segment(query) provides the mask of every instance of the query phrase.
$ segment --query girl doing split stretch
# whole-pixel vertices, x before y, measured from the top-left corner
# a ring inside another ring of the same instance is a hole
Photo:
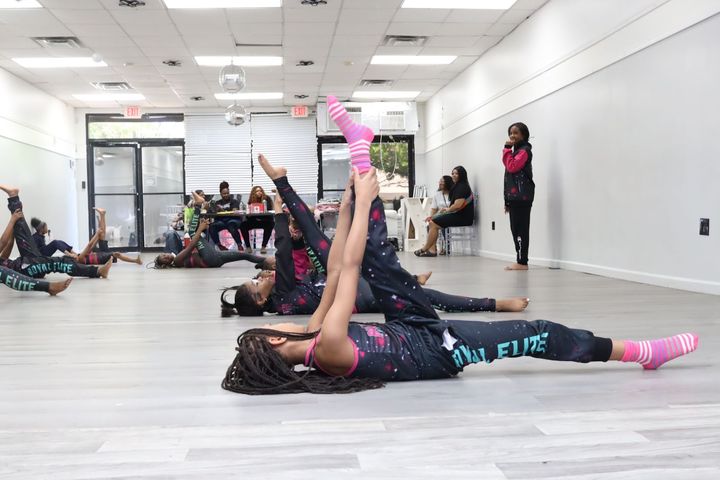
[[[242,316],[257,316],[266,312],[287,315],[312,314],[317,309],[327,281],[328,256],[331,242],[318,226],[311,211],[289,184],[283,168],[274,168],[261,153],[257,161],[276,185],[278,193],[275,198],[275,228],[276,238],[275,275],[262,275],[239,286],[226,289],[221,296],[223,317],[236,313]],[[456,296],[425,288],[424,292],[435,308],[448,312],[497,311],[522,311],[527,307],[528,298],[499,299]],[[298,275],[294,262],[287,216],[281,209],[284,201],[300,230],[314,261],[319,264],[321,272],[314,272],[308,275]],[[354,313],[376,313],[381,311],[369,283],[375,273],[370,273],[359,280],[354,309]],[[224,298],[227,291],[235,291],[234,303],[230,303]],[[421,279],[423,283],[430,274],[424,274]],[[349,209],[348,201],[341,208]],[[350,195],[349,186],[344,195]]]
[[[339,216],[335,239],[329,252],[327,284],[320,305],[306,326],[289,323],[271,325],[246,331],[237,339],[237,356],[228,369],[222,383],[224,389],[244,394],[311,393],[345,393],[380,387],[387,381],[419,380],[453,377],[469,365],[509,357],[530,356],[549,360],[583,362],[614,360],[639,363],[646,369],[656,369],[666,362],[695,350],[698,344],[698,335],[688,333],[651,341],[620,341],[595,336],[592,332],[571,328],[545,320],[484,322],[441,320],[414,278],[401,268],[393,247],[388,241],[382,202],[377,197],[379,187],[374,170],[362,176],[355,167],[352,179],[355,196],[353,217],[348,213]],[[361,324],[350,322],[361,268],[364,274],[371,274],[370,286],[386,318],[386,324]],[[305,365],[307,369],[296,371],[294,365]],[[349,204],[349,194],[342,201]]]

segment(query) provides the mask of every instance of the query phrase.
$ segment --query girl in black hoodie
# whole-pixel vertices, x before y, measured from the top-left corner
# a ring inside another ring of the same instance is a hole
[[[505,270],[528,270],[528,258],[530,214],[535,191],[532,168],[532,145],[528,142],[529,136],[529,129],[525,124],[517,122],[511,125],[508,129],[509,138],[505,143],[502,159],[505,168],[504,181],[504,192],[505,212],[509,213],[511,227],[516,253],[516,263],[506,266]]]

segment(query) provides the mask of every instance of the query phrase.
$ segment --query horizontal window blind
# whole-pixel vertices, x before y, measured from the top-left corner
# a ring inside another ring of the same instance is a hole
[[[251,125],[253,146],[253,184],[262,186],[269,193],[274,186],[257,162],[257,155],[263,153],[273,165],[286,167],[288,171],[288,177],[293,188],[304,197],[317,195],[318,167],[316,128],[315,115],[304,118],[295,118],[284,115],[270,115],[264,116],[253,116]]]
[[[242,194],[245,201],[252,185],[251,156],[251,130],[249,122],[237,127],[229,125],[222,114],[207,114],[203,115],[185,115],[186,142],[185,148],[186,192],[201,189],[206,193],[213,194],[219,193],[219,182],[224,181],[229,182],[231,194]]]

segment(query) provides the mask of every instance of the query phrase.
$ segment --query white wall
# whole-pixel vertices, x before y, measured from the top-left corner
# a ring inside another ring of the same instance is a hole
[[[40,217],[49,224],[54,238],[61,238],[74,245],[78,243],[74,168],[75,164],[74,117],[73,108],[5,71],[0,68],[0,182],[21,187],[21,195],[28,222],[32,216]],[[3,207],[0,217],[2,225],[8,220],[9,214]]]
[[[521,120],[530,126],[537,190],[532,219],[530,251],[531,263],[562,267],[655,284],[720,294],[720,231],[719,144],[714,141],[714,127],[720,103],[716,80],[720,77],[720,57],[716,51],[720,21],[720,2],[640,1],[577,2],[569,0],[553,0],[427,103],[425,123],[428,127],[425,173],[436,176],[458,164],[466,165],[480,202],[480,241],[477,253],[510,260],[514,257],[508,222],[503,214],[501,149],[509,123]],[[711,237],[698,236],[699,217],[711,217]],[[499,228],[490,230],[493,219]]]

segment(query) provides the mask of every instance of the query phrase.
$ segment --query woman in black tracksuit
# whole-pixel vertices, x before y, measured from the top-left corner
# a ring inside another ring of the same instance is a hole
[[[502,161],[505,168],[504,181],[504,192],[505,212],[509,213],[511,228],[516,254],[516,263],[506,266],[505,270],[528,270],[528,260],[530,215],[535,192],[535,184],[533,180],[532,161],[532,145],[528,142],[529,134],[528,127],[522,123],[514,123],[508,129],[509,138],[506,142],[503,150]]]

